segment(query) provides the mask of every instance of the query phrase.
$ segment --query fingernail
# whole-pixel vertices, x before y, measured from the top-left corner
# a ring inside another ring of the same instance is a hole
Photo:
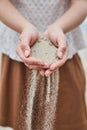
[[[28,57],[29,55],[29,51],[27,50],[26,49],[24,53],[25,57]]]
[[[63,56],[63,52],[59,52],[59,57],[62,58]]]

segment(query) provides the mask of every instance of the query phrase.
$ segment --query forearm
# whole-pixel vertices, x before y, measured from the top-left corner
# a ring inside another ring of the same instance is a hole
[[[87,0],[78,0],[74,2],[71,2],[71,6],[69,10],[60,18],[55,22],[62,28],[65,33],[69,32],[70,31],[82,23],[86,17],[87,13]]]
[[[18,11],[12,4],[9,0],[1,0],[0,3],[0,20],[5,24],[14,30],[20,33],[21,33],[24,27],[30,23],[18,12]]]

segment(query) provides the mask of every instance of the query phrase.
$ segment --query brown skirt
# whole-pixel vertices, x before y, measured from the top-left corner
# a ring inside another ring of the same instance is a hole
[[[40,76],[38,71],[37,73],[37,77],[39,76],[39,79],[37,85],[38,87],[36,95],[37,99],[37,101],[35,97],[34,99],[33,110],[34,108],[33,114],[34,116],[32,120],[32,128],[30,129],[26,129],[29,128],[24,126],[29,124],[28,123],[27,119],[29,118],[27,112],[29,108],[28,104],[28,100],[29,96],[28,94],[30,90],[27,86],[26,83],[26,77],[27,69],[23,63],[17,62],[12,60],[7,56],[3,54],[2,59],[1,82],[0,80],[0,126],[8,126],[14,128],[14,130],[50,130],[52,129],[46,129],[48,128],[41,129],[41,125],[43,124],[44,110],[45,90],[45,86],[47,78],[45,77]],[[85,99],[85,77],[83,67],[80,60],[79,56],[76,54],[73,58],[72,60],[68,60],[60,69],[59,71],[60,77],[59,86],[58,97],[56,105],[55,122],[54,120],[53,128],[52,130],[87,130],[87,117]],[[44,100],[42,100],[43,104],[40,104],[41,98],[40,100],[41,93],[42,95]],[[28,76],[31,77],[31,70],[29,70]],[[38,114],[39,109],[43,109],[43,111],[39,113]],[[40,82],[44,82],[44,86],[42,88],[42,83]],[[49,110],[50,115],[52,115],[52,114]]]

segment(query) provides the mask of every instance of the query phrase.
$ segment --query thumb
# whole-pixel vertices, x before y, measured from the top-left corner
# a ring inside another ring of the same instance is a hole
[[[63,57],[63,53],[61,49],[59,48],[58,48],[56,53],[57,53],[58,58],[62,59]]]
[[[31,46],[27,45],[24,51],[24,54],[26,58],[30,56],[30,47]]]
[[[30,47],[31,37],[29,37],[29,35],[24,36],[26,35],[21,35],[19,39],[20,44],[25,57],[31,56],[30,55]]]

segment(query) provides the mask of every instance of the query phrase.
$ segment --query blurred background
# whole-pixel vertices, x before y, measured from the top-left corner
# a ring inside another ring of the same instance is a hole
[[[80,56],[84,67],[86,78],[86,94],[85,92],[86,96],[85,94],[86,100],[86,105],[87,103],[87,48],[84,49],[78,52]],[[83,22],[81,26],[84,37],[86,44],[87,42],[87,17],[86,20]]]

